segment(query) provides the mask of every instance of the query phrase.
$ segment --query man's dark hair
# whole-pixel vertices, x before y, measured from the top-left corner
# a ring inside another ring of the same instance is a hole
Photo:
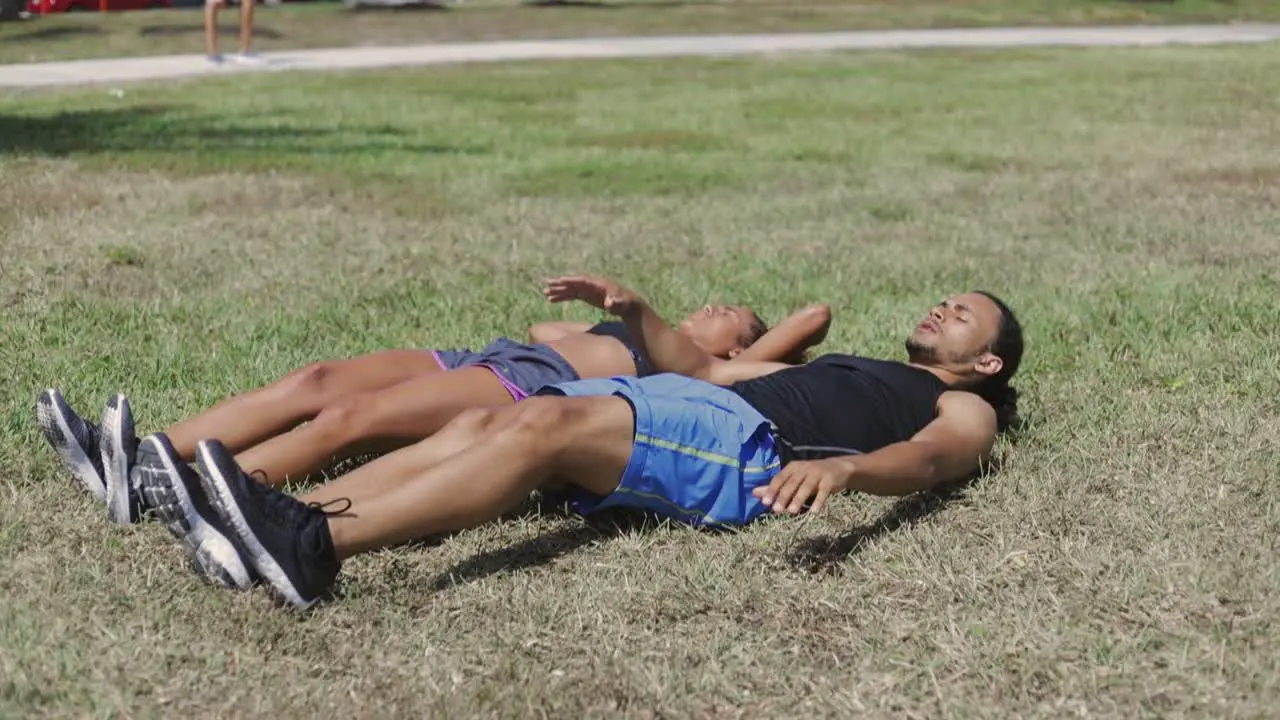
[[[1002,359],[1002,368],[998,373],[983,380],[970,390],[991,404],[996,411],[998,432],[1005,432],[1017,419],[1017,390],[1009,384],[1021,362],[1024,346],[1022,329],[1019,320],[1005,302],[990,292],[976,291],[992,301],[1000,311],[1001,317],[995,338],[987,350]]]

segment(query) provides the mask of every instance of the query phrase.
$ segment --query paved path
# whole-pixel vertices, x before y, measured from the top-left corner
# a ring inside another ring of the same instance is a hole
[[[999,28],[739,35],[632,37],[472,43],[282,51],[263,54],[260,66],[212,65],[201,54],[7,65],[0,65],[0,87],[42,87],[207,76],[239,72],[262,72],[300,70],[347,70],[515,60],[708,56],[834,51],[927,48],[1007,48],[1011,47],[1201,45],[1280,41],[1280,25],[1242,24],[1217,26],[1153,26],[1089,28]]]

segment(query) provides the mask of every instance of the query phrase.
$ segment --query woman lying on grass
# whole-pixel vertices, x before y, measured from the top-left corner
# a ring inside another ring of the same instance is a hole
[[[549,322],[530,327],[528,345],[500,337],[478,353],[467,350],[394,350],[308,365],[263,388],[232,397],[164,431],[178,457],[193,463],[198,441],[215,438],[236,454],[236,461],[274,486],[313,474],[341,460],[373,452],[387,452],[430,437],[465,409],[514,404],[547,385],[589,378],[650,375],[652,371],[620,322],[587,323]],[[139,490],[148,467],[135,465],[138,443],[129,404],[124,395],[112,396],[103,413],[101,427],[85,420],[72,410],[57,389],[44,390],[37,402],[37,417],[47,439],[79,482],[100,502],[107,504],[109,519],[119,524],[137,522],[148,505]],[[823,341],[830,324],[829,308],[814,304],[792,314],[772,330],[748,307],[710,304],[683,320],[678,331],[721,362],[754,361],[802,362],[804,349]]]

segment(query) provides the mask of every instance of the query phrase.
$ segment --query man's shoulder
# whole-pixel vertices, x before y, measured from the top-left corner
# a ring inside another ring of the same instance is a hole
[[[988,402],[976,394],[965,390],[949,389],[940,394],[937,402],[935,412],[938,417],[952,417],[962,420],[975,421],[984,427],[989,422],[994,428],[995,420],[995,411]]]

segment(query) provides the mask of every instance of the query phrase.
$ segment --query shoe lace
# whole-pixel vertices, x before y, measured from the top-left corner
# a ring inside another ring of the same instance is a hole
[[[295,497],[269,487],[267,474],[262,469],[256,469],[245,474],[257,481],[252,487],[257,502],[269,519],[278,523],[288,523],[291,519],[295,519],[300,507],[320,512],[326,516],[342,515],[352,508],[352,501],[345,497],[337,498],[323,503],[313,502],[304,505]],[[339,509],[331,509],[334,505],[343,504]]]
[[[268,483],[268,477],[264,470],[255,469],[244,474],[255,481],[247,484],[253,497],[253,501],[265,516],[274,524],[288,526],[295,520],[301,503],[296,499],[288,494],[274,488]]]
[[[321,558],[325,558],[336,566],[337,562],[332,537],[328,531],[320,531],[319,528],[327,526],[327,521],[321,521],[311,526],[317,529],[309,533],[305,541],[310,552]],[[340,515],[347,512],[353,504],[350,498],[343,497],[323,502],[311,502],[306,505],[309,512],[319,514],[325,517]],[[338,510],[333,508],[339,506]]]
[[[327,516],[341,515],[349,511],[353,504],[349,498],[345,497],[341,497],[323,503],[317,502],[311,502],[307,504],[308,508],[322,513]],[[346,503],[339,509],[334,510],[328,508],[341,503]]]

